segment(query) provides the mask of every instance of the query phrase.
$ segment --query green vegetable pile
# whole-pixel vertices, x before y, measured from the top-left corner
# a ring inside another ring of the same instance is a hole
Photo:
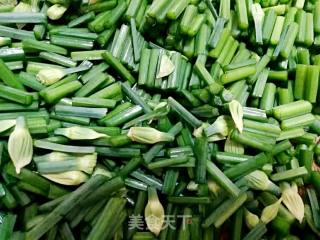
[[[320,0],[50,0],[0,0],[0,240],[71,240],[75,239],[98,240],[109,239],[158,240],[256,240],[260,239],[281,240],[320,239],[320,83]]]

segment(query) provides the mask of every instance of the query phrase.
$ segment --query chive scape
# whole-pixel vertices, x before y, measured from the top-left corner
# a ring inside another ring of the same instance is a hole
[[[0,240],[81,239],[133,239],[187,240],[208,239],[256,240],[261,239],[320,239],[319,201],[320,181],[320,105],[320,0],[225,0],[221,1],[203,0],[71,0],[25,1],[0,1]]]
[[[95,152],[95,148],[94,147],[70,146],[53,143],[48,142],[41,140],[37,140],[34,142],[34,146],[37,148],[47,149],[57,151],[67,152],[74,153],[91,153]]]
[[[12,13],[0,13],[0,22],[1,24],[6,23],[44,23],[46,22],[46,18],[45,14],[41,13],[32,13],[14,12]]]

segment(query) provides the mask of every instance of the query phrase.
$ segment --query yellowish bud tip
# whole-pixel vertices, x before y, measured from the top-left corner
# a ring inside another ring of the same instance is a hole
[[[173,141],[175,137],[171,135],[171,134],[159,131],[156,129],[149,127],[131,127],[127,135],[132,141],[148,144],[153,144],[159,142],[166,142]]]
[[[53,20],[57,20],[61,18],[67,9],[65,6],[59,4],[55,4],[50,7],[49,8],[47,11],[47,15],[49,19]]]
[[[16,173],[19,174],[20,174],[21,170],[21,168],[17,166],[14,168],[16,169]]]
[[[243,129],[243,110],[242,106],[238,101],[234,100],[232,100],[229,104],[229,109],[233,120],[236,126],[240,133],[242,133]]]
[[[60,69],[48,68],[49,69],[44,69],[40,70],[36,76],[38,81],[47,86],[52,84],[58,81],[65,76],[64,71]]]
[[[164,54],[161,59],[159,71],[158,72],[156,78],[162,78],[170,75],[174,71],[175,67],[175,66],[167,55]]]

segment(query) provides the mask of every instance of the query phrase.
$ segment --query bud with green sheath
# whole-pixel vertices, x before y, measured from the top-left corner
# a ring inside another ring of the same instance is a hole
[[[68,171],[82,171],[87,173],[90,174],[92,173],[96,165],[97,159],[97,154],[95,153],[93,154],[88,154],[81,157],[75,157],[74,159],[59,161],[41,161],[36,163],[38,171],[41,173],[60,173]]]
[[[74,160],[78,160],[80,161],[82,159],[89,161],[96,159],[97,155],[96,153],[90,154],[74,154],[59,152],[58,152],[55,151],[48,154],[43,155],[39,156],[35,156],[33,159],[35,163],[44,162],[64,161]]]
[[[89,178],[88,175],[80,171],[69,171],[61,173],[46,174],[42,174],[42,176],[54,182],[64,185],[68,185],[73,186],[78,185],[84,182]]]
[[[245,220],[245,222],[246,224],[249,229],[253,229],[259,222],[260,221],[258,216],[252,213],[246,209],[245,210],[244,214]]]
[[[269,179],[267,175],[263,171],[257,170],[253,172],[252,172],[246,176],[245,177],[246,182],[247,186],[255,190],[269,191],[277,195],[279,195],[281,191],[280,188],[271,181]]]
[[[109,179],[110,179],[116,176],[116,173],[109,171],[107,168],[100,164],[97,164],[92,174],[92,176],[97,175],[103,175],[107,177]]]
[[[229,106],[229,110],[236,127],[239,131],[241,134],[243,130],[243,110],[242,106],[238,101],[234,100],[233,100],[228,104]]]
[[[266,224],[267,224],[273,220],[277,215],[281,204],[282,199],[280,198],[279,200],[274,203],[270,205],[265,207],[262,212],[261,217],[261,221]]]

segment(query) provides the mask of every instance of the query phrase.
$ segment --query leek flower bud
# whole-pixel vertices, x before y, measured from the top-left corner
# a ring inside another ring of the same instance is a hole
[[[271,181],[269,179],[265,172],[258,170],[256,170],[246,176],[245,177],[246,182],[248,187],[249,187],[255,190],[269,191],[275,194],[280,194],[280,188]]]
[[[109,137],[105,134],[99,133],[92,129],[83,127],[75,126],[67,128],[59,128],[54,131],[55,134],[58,135],[62,135],[72,140],[92,140],[103,137]]]
[[[162,228],[164,221],[164,209],[160,201],[159,201],[157,193],[155,188],[149,186],[148,191],[148,202],[145,208],[145,220],[149,230],[155,234],[157,236],[158,236]]]
[[[193,135],[197,138],[199,138],[203,136],[204,129],[205,129],[210,126],[208,123],[203,123],[200,127],[196,128],[193,132]]]
[[[291,186],[288,184],[284,184],[282,192],[282,200],[284,204],[288,209],[300,223],[301,223],[304,217],[304,204],[302,199],[298,192],[298,189],[296,184],[294,183],[293,182]]]
[[[15,167],[17,174],[19,174],[21,169],[22,168],[30,163],[32,159],[33,153],[33,145],[32,138],[30,134],[24,117],[18,117],[16,120],[16,126],[13,132],[10,134],[8,142],[8,149],[9,155]]]
[[[92,174],[92,176],[97,175],[103,175],[107,177],[109,179],[110,179],[116,176],[116,174],[115,173],[110,171],[105,167],[103,165],[97,164]]]
[[[160,142],[170,142],[174,140],[174,136],[168,133],[162,132],[150,127],[131,127],[127,135],[131,140],[136,142],[148,144],[152,144]]]
[[[160,61],[160,67],[158,73],[157,72],[156,78],[162,78],[170,75],[174,71],[175,67],[175,66],[170,59],[166,54],[163,54]]]
[[[37,80],[41,83],[47,86],[54,84],[56,82],[57,82],[65,76],[65,72],[61,69],[53,68],[44,68],[46,69],[41,69],[36,76]]]
[[[258,216],[252,213],[246,209],[245,210],[244,212],[245,222],[248,228],[251,229],[255,227],[259,222],[260,221]]]
[[[273,220],[277,215],[281,204],[282,199],[280,198],[279,200],[274,203],[270,205],[265,207],[262,212],[261,217],[261,221],[266,224],[267,224]]]
[[[231,121],[230,117],[222,115],[217,118],[215,122],[205,129],[204,130],[205,133],[207,137],[209,137],[215,134],[219,134],[223,136],[228,136],[229,133],[231,129],[231,126],[230,121]]]
[[[213,179],[208,179],[208,188],[211,193],[212,193],[215,198],[219,196],[223,191],[223,190],[220,185],[217,184],[216,181],[212,180]]]
[[[243,110],[242,106],[238,101],[234,100],[232,100],[229,104],[229,110],[231,114],[233,120],[237,129],[238,129],[241,134],[243,130]]]
[[[82,171],[91,174],[96,166],[97,158],[97,153],[77,155],[78,154],[67,154],[54,152],[53,153],[38,157],[35,157],[34,162],[35,160],[39,173],[59,173],[69,171]],[[56,156],[56,158],[53,157]]]
[[[240,154],[244,154],[244,146],[241,144],[232,140],[229,136],[225,142],[224,149],[225,152]]]
[[[48,174],[42,174],[42,176],[54,182],[64,185],[68,185],[72,186],[74,185],[78,185],[84,182],[88,179],[88,175],[80,171],[67,171],[67,172]]]
[[[61,18],[66,11],[68,9],[64,6],[59,4],[56,4],[52,5],[52,6],[48,8],[47,13],[48,18],[52,20],[57,20]]]

